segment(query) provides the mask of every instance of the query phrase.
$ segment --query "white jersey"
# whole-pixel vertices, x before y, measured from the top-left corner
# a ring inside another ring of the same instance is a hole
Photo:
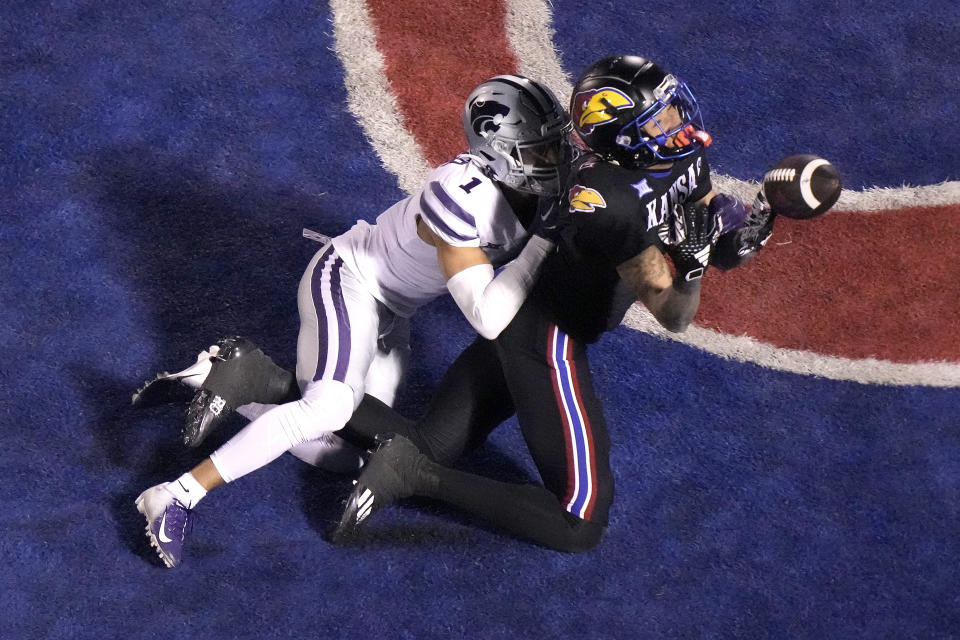
[[[439,265],[436,248],[425,243],[417,234],[417,221],[421,218],[439,238],[455,247],[480,247],[496,269],[518,255],[529,236],[498,186],[484,174],[479,164],[469,154],[463,154],[434,169],[420,191],[392,206],[378,216],[374,225],[359,220],[349,231],[333,239],[333,245],[347,267],[363,281],[372,295],[400,317],[411,317],[420,306],[446,293],[446,280]]]

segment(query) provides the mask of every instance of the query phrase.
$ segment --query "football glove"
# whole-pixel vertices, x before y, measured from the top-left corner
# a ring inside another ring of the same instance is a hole
[[[717,215],[708,205],[687,203],[676,207],[674,215],[675,221],[679,222],[682,215],[682,229],[678,229],[678,225],[674,224],[672,229],[665,230],[677,240],[668,246],[667,251],[673,262],[677,272],[675,280],[689,283],[702,277],[710,263],[710,257],[720,233]],[[669,220],[662,224],[673,224]]]
[[[759,190],[751,207],[741,224],[721,236],[711,259],[712,264],[723,270],[731,269],[745,262],[764,246],[772,235],[773,226],[776,215],[770,207],[762,190]],[[716,196],[713,200],[717,200],[720,196]]]
[[[532,234],[537,235],[551,241],[556,242],[558,236],[560,231],[560,202],[558,197],[552,196],[545,196],[538,198],[536,216],[533,222],[531,230]]]

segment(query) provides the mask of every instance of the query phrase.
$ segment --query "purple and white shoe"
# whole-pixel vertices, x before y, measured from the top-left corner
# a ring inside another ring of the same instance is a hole
[[[181,564],[184,542],[188,532],[187,526],[191,519],[192,512],[180,503],[166,487],[167,483],[151,487],[140,494],[136,500],[137,510],[147,518],[146,535],[162,560],[167,567],[174,568]]]

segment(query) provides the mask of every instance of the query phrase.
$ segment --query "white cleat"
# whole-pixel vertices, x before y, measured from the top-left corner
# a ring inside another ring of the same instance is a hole
[[[220,349],[218,345],[212,345],[209,349],[200,352],[195,363],[179,372],[173,373],[166,372],[158,373],[155,378],[144,383],[132,397],[132,404],[142,407],[146,407],[173,402],[190,400],[194,392],[200,388],[212,369],[212,359],[218,355]]]

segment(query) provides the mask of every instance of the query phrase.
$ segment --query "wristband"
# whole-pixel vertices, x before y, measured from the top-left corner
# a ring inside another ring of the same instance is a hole
[[[686,276],[690,276],[691,272],[684,274],[678,273],[673,280],[673,288],[679,292],[686,294],[693,293],[700,290],[702,281],[703,270],[699,269],[699,274],[688,279]]]

